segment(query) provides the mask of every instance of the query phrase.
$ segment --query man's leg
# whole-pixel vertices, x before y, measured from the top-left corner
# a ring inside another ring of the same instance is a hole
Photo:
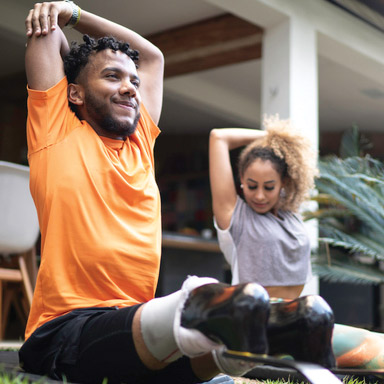
[[[215,342],[211,340],[202,334],[192,334],[193,331],[179,337],[180,325],[176,324],[179,320],[184,305],[191,291],[201,286],[209,284],[217,284],[218,280],[211,278],[200,278],[196,276],[191,276],[185,280],[180,290],[166,296],[153,299],[144,304],[140,316],[140,328],[144,343],[151,355],[161,362],[168,363],[172,362],[184,355],[194,357],[208,352],[218,346]],[[178,343],[181,339],[187,342],[187,351],[181,351]]]
[[[123,382],[128,382],[134,384],[147,384],[155,382],[161,384],[171,382],[175,384],[192,384],[202,382],[193,372],[190,360],[185,356],[159,370],[151,370],[144,364],[136,351],[133,336],[133,320],[137,311],[143,306],[139,305],[120,309],[111,310],[105,313],[90,316],[82,328],[78,340],[78,345],[73,348],[72,344],[65,341],[57,347],[57,358],[53,360],[54,378],[60,380],[65,376],[68,382],[76,382],[88,384],[102,383],[105,377],[109,384],[117,384]],[[50,339],[41,341],[43,345],[49,343]],[[34,351],[39,350],[39,345],[34,345]],[[76,330],[77,319],[75,319],[73,324]]]
[[[142,305],[137,311],[133,319],[132,329],[134,345],[137,353],[144,365],[150,369],[155,370],[162,369],[169,364],[160,361],[155,358],[150,352],[146,346],[145,342],[144,342],[141,330],[141,314],[143,307]]]
[[[299,361],[303,361],[315,363],[323,366],[327,368],[333,368],[335,365],[335,358],[332,351],[332,334],[334,326],[334,316],[332,310],[322,297],[315,295],[308,295],[292,300],[276,300],[271,302],[271,310],[267,328],[269,347],[269,353],[272,355],[280,355],[287,354]]]
[[[61,379],[62,375],[66,376],[68,381],[90,383],[101,382],[106,376],[109,384],[125,381],[132,383],[168,383],[171,377],[174,384],[200,383],[215,376],[219,371],[234,376],[239,376],[253,368],[254,364],[247,364],[242,361],[222,356],[222,350],[229,349],[266,353],[266,325],[269,309],[269,298],[265,290],[256,284],[245,284],[233,287],[219,283],[209,283],[203,279],[198,279],[197,285],[193,279],[187,281],[182,290],[166,297],[154,299],[145,304],[119,309],[84,309],[83,322],[77,315],[75,310],[70,321],[64,323],[67,330],[64,335],[60,323],[52,336],[57,339],[51,366],[44,370],[43,374],[49,373],[51,377]],[[45,345],[52,345],[50,337],[45,339],[46,329],[52,326],[48,324],[35,338],[34,350],[39,350]],[[206,283],[197,289],[201,282]],[[168,356],[172,361],[166,361]]]
[[[136,350],[143,364],[152,370],[159,370],[165,368],[168,364],[157,360],[149,351],[144,342],[141,331],[140,320],[141,313],[143,306],[136,313],[133,322],[133,337]],[[195,375],[203,381],[209,380],[220,373],[218,368],[211,353],[207,353],[207,354],[191,359],[191,366]]]
[[[169,364],[167,363],[161,362],[152,355],[146,346],[141,332],[140,319],[143,306],[136,312],[133,322],[133,338],[136,350],[143,364],[152,370],[159,370],[164,368]],[[202,381],[210,379],[220,373],[211,353],[207,353],[207,354],[191,359],[191,366],[196,376],[200,378]]]
[[[192,357],[192,366],[196,375],[203,380],[207,380],[218,373],[218,367],[221,372],[233,375],[241,375],[254,367],[239,360],[223,357],[222,352],[227,349],[263,354],[267,352],[266,327],[269,311],[269,298],[265,290],[257,284],[245,284],[234,286],[213,282],[208,278],[198,278],[194,276],[185,281],[181,290],[170,295],[152,300],[144,305],[142,309],[136,315],[134,321],[133,335],[137,352],[145,366],[151,369],[162,369],[168,363],[176,360],[183,355]]]

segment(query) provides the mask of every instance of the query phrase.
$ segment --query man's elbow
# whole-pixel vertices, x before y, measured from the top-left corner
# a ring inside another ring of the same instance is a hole
[[[161,50],[158,47],[154,46],[153,53],[153,61],[157,64],[160,69],[161,67],[163,71],[164,69],[165,63],[165,59],[163,54]]]

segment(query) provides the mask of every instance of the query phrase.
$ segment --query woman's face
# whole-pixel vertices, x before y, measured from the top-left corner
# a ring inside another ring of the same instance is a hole
[[[245,200],[250,207],[259,214],[264,214],[271,211],[275,216],[277,213],[277,205],[279,201],[281,188],[283,187],[283,181],[280,175],[276,170],[272,162],[268,160],[256,159],[245,171],[241,179],[241,181]]]

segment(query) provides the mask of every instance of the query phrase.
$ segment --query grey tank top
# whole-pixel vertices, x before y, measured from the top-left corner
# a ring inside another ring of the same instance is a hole
[[[225,230],[219,229],[215,223],[218,235],[219,245],[226,259],[231,266],[232,274],[232,284],[247,282],[256,282],[264,286],[288,286],[305,284],[312,277],[310,257],[310,241],[304,224],[298,216],[288,211],[279,211],[278,217],[271,213],[259,214],[250,208],[239,196],[231,220],[230,227]]]

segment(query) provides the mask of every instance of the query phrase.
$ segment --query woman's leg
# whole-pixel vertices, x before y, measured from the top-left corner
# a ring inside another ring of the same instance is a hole
[[[338,367],[343,368],[384,369],[384,334],[373,332],[360,328],[339,324],[335,324],[333,335],[332,344]]]

